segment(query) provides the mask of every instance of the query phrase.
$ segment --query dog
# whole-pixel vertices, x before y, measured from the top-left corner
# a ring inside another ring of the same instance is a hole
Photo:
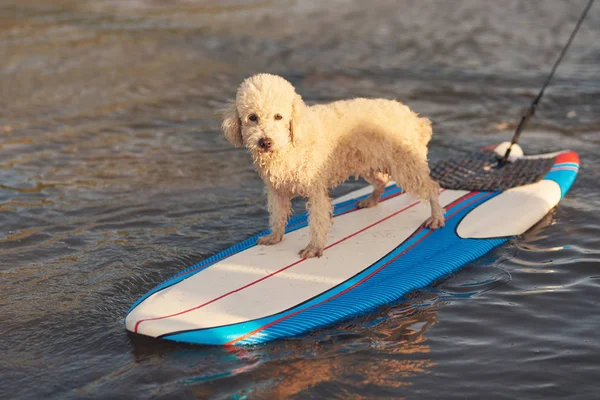
[[[432,135],[431,121],[420,117],[405,105],[395,100],[358,98],[311,106],[306,105],[291,83],[279,76],[263,73],[246,78],[237,89],[236,98],[222,112],[222,130],[227,140],[236,147],[244,146],[249,150],[254,164],[266,186],[271,233],[258,239],[259,245],[275,245],[283,239],[286,224],[291,212],[291,199],[298,196],[307,198],[310,241],[299,253],[302,258],[321,257],[332,220],[333,207],[327,190],[354,176],[361,176],[375,188],[371,195],[358,203],[358,208],[375,207],[391,178],[407,192],[414,194],[430,203],[431,215],[424,223],[426,228],[435,229],[444,227],[444,214],[439,201],[439,185],[429,177],[430,171],[427,161],[427,145]]]

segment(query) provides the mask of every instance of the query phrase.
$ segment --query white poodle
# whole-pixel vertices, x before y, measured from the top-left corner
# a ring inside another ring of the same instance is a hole
[[[322,255],[331,222],[332,207],[327,189],[345,181],[348,177],[360,175],[375,187],[372,195],[359,203],[359,207],[372,207],[377,205],[387,183],[392,177],[401,188],[430,202],[432,216],[424,223],[427,228],[436,229],[444,226],[444,214],[439,202],[439,185],[430,178],[427,160],[427,144],[432,136],[431,123],[427,118],[422,118],[398,101],[360,98],[320,105],[307,106],[289,82],[281,77],[268,74],[258,74],[243,81],[237,91],[236,99],[224,112],[222,128],[228,141],[237,147],[244,145],[249,149],[255,165],[267,188],[271,233],[261,238],[258,243],[264,245],[274,245],[282,240],[291,208],[291,199],[297,196],[306,197],[309,216],[310,242],[299,254],[306,258]]]

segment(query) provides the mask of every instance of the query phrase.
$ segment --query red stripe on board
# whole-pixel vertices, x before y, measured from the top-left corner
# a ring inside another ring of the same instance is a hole
[[[461,211],[467,207],[478,201],[482,199],[482,197],[480,197],[473,200],[468,203],[463,205],[463,206],[456,210],[445,219],[448,220]],[[481,192],[471,192],[473,193],[465,198],[469,198],[472,197],[476,194],[483,193]],[[495,193],[493,192],[487,192],[487,194],[484,194],[483,198],[488,197],[493,194]]]
[[[226,343],[225,346],[231,346],[238,342],[246,339],[258,333],[287,319],[306,311],[326,303],[346,293],[365,282],[385,268],[394,261],[406,253],[435,231],[430,229],[430,231],[406,249],[377,269],[350,287],[339,293],[331,297],[311,306],[280,318],[240,337]],[[482,192],[472,192],[462,197],[446,207],[447,210],[452,208],[452,206],[458,202],[466,200]],[[457,213],[463,209],[480,200],[482,198],[477,198],[464,205],[446,218],[446,221],[453,217]],[[411,237],[415,236],[425,228],[421,226]],[[489,196],[494,193],[488,193],[487,196]]]
[[[189,269],[185,273],[181,272],[175,276],[178,278],[191,274],[199,269],[205,269],[223,260],[224,259],[218,259],[206,265],[201,265],[195,268]],[[405,193],[407,193],[403,190],[399,191],[387,196],[380,199],[380,203]],[[338,216],[346,214],[355,211],[359,210],[359,208],[355,207],[351,209],[334,215],[333,216],[334,218]],[[299,226],[304,225],[307,221],[303,221],[287,227],[286,226],[286,231],[288,230],[297,228]]]
[[[209,301],[195,307],[176,313],[165,316],[151,318],[139,320],[136,324],[134,330],[137,334],[139,326],[142,322],[158,320],[164,319],[180,315],[199,309],[234,293],[238,292],[288,269],[306,260],[306,258],[303,258],[283,268],[265,276],[237,289],[231,291]],[[375,226],[407,210],[420,203],[420,201],[416,201],[400,210],[378,221],[335,242],[324,248],[326,250]],[[445,191],[447,189],[443,189],[441,192]]]
[[[254,335],[276,324],[301,313],[305,311],[326,303],[348,292],[366,281],[386,267],[391,263],[411,249],[432,233],[434,231],[430,231],[412,245],[377,269],[350,287],[339,293],[312,306],[295,312],[263,326],[251,332],[231,341],[226,343],[225,346],[230,346],[236,343]],[[422,227],[416,231],[414,235],[417,234],[426,228]]]
[[[392,198],[394,198],[401,195],[407,193],[403,190],[400,191],[385,197],[381,198],[379,202],[383,202]],[[356,206],[355,207],[343,212],[334,215],[334,217],[336,217],[360,210],[361,209]]]
[[[444,207],[446,211],[447,211],[451,209],[458,204],[476,195],[482,193],[479,191],[473,191],[459,198],[451,203],[445,207]]]
[[[557,155],[555,164],[565,163],[569,162],[571,163],[575,163],[579,165],[580,162],[579,157],[577,153],[573,151],[570,151]]]

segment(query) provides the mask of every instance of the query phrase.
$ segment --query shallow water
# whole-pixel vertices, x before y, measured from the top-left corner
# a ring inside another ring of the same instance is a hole
[[[599,307],[600,295],[600,165],[600,4],[594,6],[521,142],[528,153],[570,148],[579,152],[584,167],[563,203],[528,233],[471,264],[444,281],[372,313],[302,337],[249,348],[227,349],[179,345],[127,335],[121,321],[130,305],[153,286],[179,270],[266,228],[267,216],[262,186],[245,152],[229,147],[219,130],[215,112],[233,95],[238,82],[254,72],[267,71],[288,77],[309,103],[359,96],[397,98],[435,122],[431,159],[447,158],[509,138],[517,118],[536,93],[585,4],[586,0],[554,1],[319,1],[54,0],[0,1],[0,327],[1,333],[0,398],[350,398],[433,398],[598,398],[600,370]],[[364,184],[350,181],[334,191],[341,195]]]

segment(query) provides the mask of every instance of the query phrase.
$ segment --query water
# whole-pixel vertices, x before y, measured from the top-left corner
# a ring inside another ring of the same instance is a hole
[[[0,398],[350,398],[597,398],[600,387],[600,342],[598,338],[600,290],[600,165],[600,5],[595,4],[521,142],[528,153],[570,148],[580,152],[582,171],[563,203],[530,232],[474,262],[450,278],[370,314],[295,339],[239,349],[185,346],[129,336],[121,323],[128,307],[152,286],[180,270],[263,229],[268,221],[262,185],[244,151],[231,148],[219,131],[215,112],[231,97],[242,78],[262,70],[287,76],[309,103],[359,96],[398,98],[435,122],[431,159],[442,159],[509,138],[518,116],[534,96],[587,1],[525,1],[297,1],[21,0],[0,2],[0,331]],[[360,187],[360,182],[348,182],[334,192],[339,195]]]

